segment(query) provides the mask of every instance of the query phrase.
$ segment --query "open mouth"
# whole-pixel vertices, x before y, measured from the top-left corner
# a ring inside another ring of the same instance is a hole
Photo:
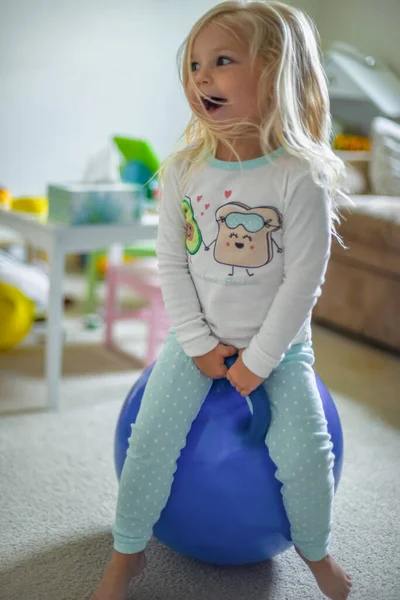
[[[224,105],[227,101],[226,99],[218,97],[214,97],[213,96],[209,97],[203,97],[202,100],[204,106],[207,112],[214,112],[216,111]]]

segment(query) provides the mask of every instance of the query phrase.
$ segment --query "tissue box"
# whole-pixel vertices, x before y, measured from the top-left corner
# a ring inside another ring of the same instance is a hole
[[[49,220],[68,225],[81,225],[107,223],[127,223],[140,220],[144,211],[146,200],[142,186],[133,184],[119,183],[98,184],[88,183],[78,183],[61,185],[52,184],[48,185]]]

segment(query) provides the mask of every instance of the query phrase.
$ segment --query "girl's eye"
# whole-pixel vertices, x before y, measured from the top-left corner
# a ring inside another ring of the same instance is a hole
[[[226,66],[232,63],[232,61],[230,58],[222,56],[219,56],[217,60],[217,65],[220,66]]]
[[[192,72],[199,70],[200,66],[198,62],[192,62],[191,64],[191,68]]]
[[[238,235],[235,233],[231,233],[229,237],[232,238],[234,238],[232,237],[238,238]]]
[[[245,235],[244,234],[243,239],[247,239],[245,238],[249,239],[250,243],[252,241],[252,237],[249,235]]]

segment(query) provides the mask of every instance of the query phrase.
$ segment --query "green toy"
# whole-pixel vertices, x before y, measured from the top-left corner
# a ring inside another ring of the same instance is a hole
[[[115,136],[113,140],[122,156],[124,160],[120,166],[121,180],[142,185],[148,201],[151,204],[154,199],[154,190],[157,186],[156,176],[160,165],[156,156],[149,143],[143,140],[135,139],[119,136]]]
[[[151,147],[146,141],[142,140],[118,136],[114,136],[113,140],[126,162],[132,162],[130,161],[140,162],[151,172],[153,176],[156,174],[159,168],[160,164],[154,152]]]

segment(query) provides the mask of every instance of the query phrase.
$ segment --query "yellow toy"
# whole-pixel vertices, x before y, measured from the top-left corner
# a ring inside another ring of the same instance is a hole
[[[46,197],[28,196],[23,196],[19,197],[15,197],[12,202],[12,210],[20,212],[26,212],[35,216],[38,220],[43,222],[47,220],[48,212],[48,200]]]
[[[23,340],[30,330],[35,320],[36,315],[47,309],[49,290],[49,277],[46,271],[37,264],[26,264],[7,252],[0,250],[0,351],[8,350]]]
[[[11,209],[12,203],[12,196],[10,192],[6,189],[0,186],[0,208],[8,210]]]
[[[19,343],[29,332],[34,322],[35,316],[35,303],[24,295],[19,289],[7,283],[0,282],[0,313],[1,317],[0,336],[0,351],[8,350]]]
[[[341,133],[335,137],[334,142],[334,149],[341,151],[360,151],[369,152],[371,149],[371,140],[365,137],[357,135]]]
[[[107,260],[107,256],[105,255],[101,255],[103,256],[96,257],[96,272],[99,278],[100,277],[104,277],[106,272],[108,262]],[[135,260],[135,258],[130,256],[125,255],[123,258],[123,263],[126,264]]]

